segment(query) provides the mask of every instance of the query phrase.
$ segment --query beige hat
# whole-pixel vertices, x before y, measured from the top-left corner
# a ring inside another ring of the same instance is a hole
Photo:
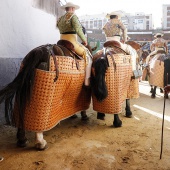
[[[111,15],[115,15],[119,17],[117,18],[120,18],[124,15],[118,11],[116,11],[114,12],[108,13],[106,16],[106,18],[110,18]]]
[[[80,8],[79,6],[74,4],[71,2],[67,2],[65,5],[61,6],[61,9],[65,9],[67,7],[74,7],[76,10]]]
[[[160,33],[156,33],[154,36],[155,38],[160,35],[161,37],[165,34]]]

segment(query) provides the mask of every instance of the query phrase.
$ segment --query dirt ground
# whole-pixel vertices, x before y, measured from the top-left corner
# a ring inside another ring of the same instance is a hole
[[[165,114],[163,146],[162,158],[160,160],[161,140],[162,117],[164,100],[162,92],[161,94],[157,88],[157,95],[155,99],[151,99],[149,91],[151,90],[147,82],[141,81],[140,84],[140,98],[131,100],[131,108],[133,112],[133,118],[124,118],[125,104],[123,106],[123,111],[120,117],[123,123],[122,128],[115,128],[112,126],[113,122],[113,115],[106,115],[106,119],[104,121],[96,119],[96,113],[91,107],[87,112],[90,119],[87,123],[82,121],[79,113],[77,114],[79,118],[73,119],[68,119],[63,121],[51,130],[44,133],[44,136],[48,143],[49,147],[46,151],[36,151],[34,148],[34,132],[27,132],[27,136],[29,140],[28,148],[16,148],[16,129],[5,125],[0,125],[0,155],[4,157],[4,159],[0,164],[0,170],[170,170],[170,99],[166,99],[166,107]]]

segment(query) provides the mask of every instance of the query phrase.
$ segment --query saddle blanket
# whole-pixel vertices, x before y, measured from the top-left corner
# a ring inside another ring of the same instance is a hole
[[[107,71],[105,81],[106,79],[106,84],[108,91],[108,95],[106,99],[105,99],[101,102],[97,101],[97,100],[93,94],[92,95],[93,105],[93,109],[98,112],[106,113],[111,114],[117,114],[122,112],[122,105],[127,96],[128,89],[129,89],[132,72],[132,62],[131,57],[130,55],[118,54],[114,54],[114,58],[116,65],[116,69],[113,65],[113,62],[110,56],[108,55],[109,66]]]
[[[25,126],[25,130],[34,131],[36,132],[41,131],[45,131],[49,130],[58,124],[62,120],[67,118],[79,111],[85,110],[89,108],[91,100],[91,94],[90,90],[88,90],[82,87],[84,82],[85,72],[85,65],[84,60],[79,60],[79,69],[77,69],[76,64],[74,59],[70,57],[60,56],[56,56],[57,61],[59,70],[59,75],[58,80],[54,83],[54,79],[56,75],[54,63],[52,56],[50,62],[50,71],[46,71],[38,69],[36,69],[35,80],[33,88],[30,102],[26,106],[24,122]],[[15,112],[18,110],[15,108]],[[17,114],[15,114],[17,119]]]

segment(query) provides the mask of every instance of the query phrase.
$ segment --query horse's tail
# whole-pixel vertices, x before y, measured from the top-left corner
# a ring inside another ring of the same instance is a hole
[[[14,97],[15,99],[15,104],[17,104],[17,106],[19,117],[19,126],[23,128],[24,128],[24,110],[26,106],[26,103],[29,102],[31,95],[32,88],[34,81],[35,74],[35,70],[39,65],[42,62],[47,62],[48,56],[48,50],[44,47],[46,46],[42,46],[36,48],[29,52],[23,60],[21,66],[20,70],[18,74],[11,83],[10,82],[7,86],[0,90],[0,102],[1,104],[4,100],[5,102],[5,116],[7,123],[11,125],[15,125],[14,114],[13,116],[14,102]]]
[[[96,60],[94,64],[95,74],[96,75],[92,75],[92,80],[91,85],[92,83],[92,89],[95,96],[98,101],[102,101],[103,100],[107,97],[108,93],[108,92],[105,80],[105,74],[108,67],[106,59],[102,59],[100,58]]]

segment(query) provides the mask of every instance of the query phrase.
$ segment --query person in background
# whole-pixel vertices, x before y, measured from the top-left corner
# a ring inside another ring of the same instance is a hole
[[[57,24],[56,25],[58,28],[60,32],[60,39],[63,40],[67,40],[71,42],[74,46],[75,52],[84,59],[86,63],[85,80],[84,85],[86,86],[90,86],[91,64],[92,66],[92,57],[89,51],[85,46],[87,46],[87,39],[84,33],[83,32],[83,28],[76,14],[75,15],[75,10],[79,9],[80,7],[70,2],[69,2],[64,5],[60,7],[64,10],[65,10],[66,13],[57,20]],[[82,43],[82,44],[78,42],[77,37],[77,36],[81,39]]]
[[[163,52],[167,54],[168,54],[168,52],[167,41],[162,38],[163,36],[163,34],[161,33],[157,33],[157,35],[156,33],[154,37],[156,38],[156,39],[152,41],[150,48],[151,52],[147,57],[146,60],[146,64],[148,65],[151,58],[159,51]]]
[[[120,19],[122,15],[118,12],[112,12],[108,14],[107,13],[106,18],[108,18],[109,19],[107,23],[104,25],[103,29],[106,37],[106,41],[111,40],[113,40],[120,41],[121,39],[122,36],[122,40],[124,43],[127,41],[127,30],[126,28]]]

